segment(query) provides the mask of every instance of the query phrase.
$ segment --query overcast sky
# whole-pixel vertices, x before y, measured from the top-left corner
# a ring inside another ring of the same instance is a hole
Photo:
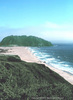
[[[1,41],[3,37],[10,35],[31,35],[41,37],[45,39],[54,43],[57,42],[73,43],[73,0],[0,0],[0,39]]]

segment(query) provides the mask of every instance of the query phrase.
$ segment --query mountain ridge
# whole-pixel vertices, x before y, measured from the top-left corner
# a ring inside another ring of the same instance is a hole
[[[13,45],[20,46],[34,46],[32,47],[37,46],[41,47],[44,46],[52,46],[52,43],[48,41],[38,37],[32,36],[28,36],[24,35],[20,36],[16,36],[10,35],[12,36],[8,36],[2,39],[1,43],[0,41],[0,46],[15,46]]]

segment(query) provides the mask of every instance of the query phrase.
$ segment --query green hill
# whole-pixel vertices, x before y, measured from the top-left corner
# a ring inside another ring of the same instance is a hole
[[[52,100],[52,99],[56,100],[73,100],[73,86],[66,81],[56,73],[51,70],[43,65],[44,64],[29,63],[22,61],[21,60],[18,56],[10,56],[0,55],[0,100],[35,100],[33,99],[37,100],[38,97],[38,100],[49,100],[47,99]]]
[[[37,46],[52,46],[51,42],[49,42],[43,39],[33,36],[23,36],[25,35],[21,36],[15,36],[11,35],[13,36],[8,36],[3,39],[0,44],[0,46],[15,46],[13,45],[20,46],[34,46],[32,47]]]

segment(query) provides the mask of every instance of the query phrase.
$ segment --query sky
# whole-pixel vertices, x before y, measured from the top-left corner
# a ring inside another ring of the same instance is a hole
[[[73,43],[73,0],[0,0],[0,41],[5,37],[11,35],[27,35],[27,36],[31,35],[43,38],[54,43]]]

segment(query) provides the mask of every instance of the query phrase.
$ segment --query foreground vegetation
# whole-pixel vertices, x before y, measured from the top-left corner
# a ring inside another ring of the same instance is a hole
[[[34,46],[32,47],[36,46],[40,46],[38,47],[45,46],[52,46],[51,42],[45,40],[34,36],[24,36],[26,35],[20,36],[16,36],[10,35],[12,36],[8,36],[3,39],[0,44],[0,46],[15,46],[13,45],[18,46]]]
[[[49,69],[50,68],[45,67],[45,65],[33,63],[29,63],[22,61],[21,60],[18,56],[10,56],[0,55],[0,100],[38,100],[36,99],[41,100],[46,100],[50,98],[56,98],[53,100],[61,100],[59,99],[68,100],[73,100],[73,86],[71,85],[61,77],[57,74]]]

